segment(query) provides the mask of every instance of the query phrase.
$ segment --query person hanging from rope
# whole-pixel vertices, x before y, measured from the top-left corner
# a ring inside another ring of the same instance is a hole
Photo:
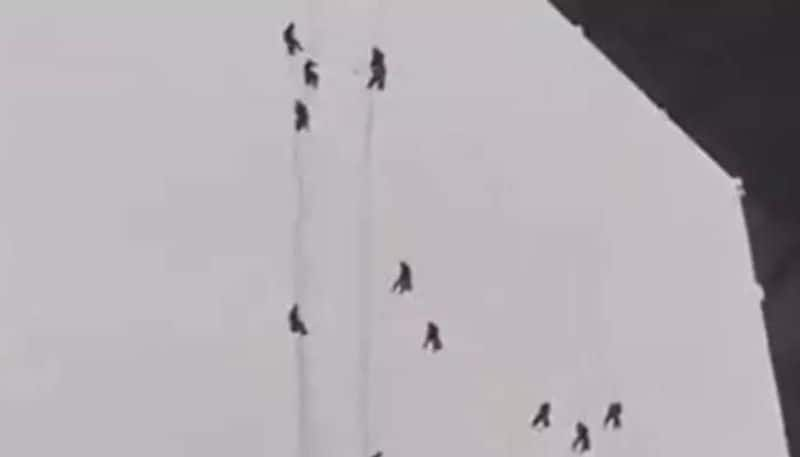
[[[295,22],[290,22],[283,32],[283,40],[287,48],[287,51],[290,56],[294,56],[299,50],[301,52],[305,50],[295,36]]]
[[[289,321],[290,333],[297,334],[304,336],[308,335],[308,331],[304,321],[300,318],[299,311],[299,307],[296,302],[291,309],[289,315]]]
[[[619,402],[614,402],[609,405],[604,421],[604,428],[607,428],[610,423],[613,429],[617,429],[621,428],[622,424],[621,420],[622,408],[622,404]]]
[[[549,402],[546,402],[541,404],[537,413],[532,420],[531,427],[535,429],[540,428],[550,428],[550,417],[551,406]]]
[[[393,285],[391,291],[402,295],[403,293],[412,291],[412,280],[411,267],[404,261],[400,261],[400,272],[399,276]]]
[[[582,422],[578,422],[575,428],[576,436],[572,443],[571,447],[573,452],[583,453],[589,451],[591,447],[589,436],[589,430],[587,426]]]
[[[440,338],[438,326],[432,322],[428,322],[427,327],[425,339],[422,348],[426,350],[430,344],[433,354],[443,349],[443,345]]]
[[[372,52],[372,56],[370,64],[371,76],[367,84],[367,88],[370,89],[377,87],[381,91],[385,90],[386,76],[387,71],[385,63],[385,56],[379,48],[373,47]]]
[[[295,131],[299,132],[302,130],[310,131],[309,116],[309,112],[307,107],[301,100],[296,100],[294,109],[295,113]]]
[[[319,65],[313,59],[308,59],[305,63],[303,68],[304,78],[305,85],[315,89],[317,89],[319,82],[319,75],[316,71],[316,67]]]

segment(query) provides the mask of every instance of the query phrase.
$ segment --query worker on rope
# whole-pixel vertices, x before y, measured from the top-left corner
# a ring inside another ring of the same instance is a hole
[[[614,402],[609,405],[604,421],[604,428],[607,428],[610,423],[613,429],[619,429],[622,425],[621,420],[622,408],[622,404],[619,402]]]
[[[299,132],[302,130],[310,131],[309,118],[309,112],[307,107],[301,100],[295,100],[295,131]]]
[[[535,429],[538,428],[550,428],[550,417],[551,406],[549,402],[546,402],[541,404],[537,413],[532,420],[531,427]]]
[[[289,315],[289,320],[290,332],[294,334],[298,334],[302,336],[308,335],[308,331],[304,321],[300,318],[299,313],[299,307],[296,302],[291,309]]]
[[[406,292],[410,292],[412,289],[412,278],[410,266],[404,261],[400,261],[400,272],[399,276],[392,286],[392,292],[397,293],[401,295]]]
[[[432,352],[435,353],[441,350],[443,347],[439,334],[439,329],[437,325],[432,322],[428,322],[426,334],[424,342],[422,348],[427,350],[428,346],[432,346]]]
[[[305,63],[303,68],[304,78],[305,85],[315,89],[317,89],[319,82],[319,75],[316,71],[316,67],[319,65],[313,59],[308,59]]]
[[[373,47],[372,52],[372,56],[370,64],[371,76],[367,84],[367,88],[371,89],[377,86],[378,89],[382,91],[385,89],[386,77],[387,72],[385,62],[385,56],[381,50],[376,47]]]
[[[294,56],[299,50],[301,52],[305,50],[295,36],[295,26],[294,22],[290,22],[283,32],[283,40],[287,48],[287,51],[290,56]]]
[[[591,447],[589,436],[589,430],[587,426],[581,422],[578,422],[575,428],[576,436],[572,443],[571,447],[573,452],[583,453],[589,451]]]

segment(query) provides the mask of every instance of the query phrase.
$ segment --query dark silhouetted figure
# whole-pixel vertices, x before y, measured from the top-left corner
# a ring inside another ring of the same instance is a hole
[[[546,403],[541,404],[539,409],[536,415],[532,420],[531,425],[532,428],[550,428],[550,419],[549,417],[551,409],[551,406],[549,402],[544,402]]]
[[[422,348],[427,349],[429,345],[432,347],[432,352],[435,353],[441,350],[443,347],[439,334],[439,329],[437,325],[432,322],[428,322],[427,327],[426,336]]]
[[[307,106],[301,101],[297,100],[295,103],[295,131],[299,132],[302,130],[310,131],[309,118],[309,112]]]
[[[573,441],[571,446],[573,451],[581,453],[589,451],[591,447],[589,436],[589,430],[586,425],[581,422],[578,422],[575,427],[576,435],[575,439]]]
[[[298,51],[304,51],[302,46],[295,36],[295,24],[292,22],[290,22],[283,32],[283,40],[287,48],[287,51],[290,56],[294,56]]]
[[[385,55],[378,47],[373,47],[372,52],[370,64],[370,68],[374,70],[379,67],[385,68]]]
[[[367,88],[371,89],[377,86],[378,89],[382,91],[385,89],[386,77],[387,72],[385,62],[385,55],[376,46],[372,50],[372,56],[370,64],[371,76],[367,84]]]
[[[304,75],[304,81],[307,86],[317,89],[319,82],[319,76],[315,69],[318,65],[314,60],[308,59],[304,65],[303,71]]]
[[[617,429],[621,428],[622,424],[621,420],[622,408],[622,404],[618,402],[615,402],[610,404],[606,415],[604,421],[604,428],[607,428],[610,423],[613,429]]]
[[[291,309],[289,315],[289,320],[290,332],[304,336],[309,335],[305,324],[299,315],[299,309],[298,304],[295,303]]]
[[[412,289],[412,278],[410,266],[404,261],[400,261],[400,272],[399,276],[392,286],[392,291],[397,293],[402,294],[406,292],[410,292]]]
[[[374,456],[371,457],[381,457],[383,456],[383,452],[381,451],[379,451],[372,455]]]

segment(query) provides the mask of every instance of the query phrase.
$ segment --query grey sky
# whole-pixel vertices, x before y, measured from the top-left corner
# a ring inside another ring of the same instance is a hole
[[[310,251],[313,257],[308,321],[317,455],[354,456],[359,434],[356,423],[356,239],[357,163],[363,138],[366,99],[361,89],[373,35],[387,51],[390,87],[376,102],[376,203],[374,429],[387,456],[564,455],[573,424],[579,417],[596,426],[609,400],[626,402],[626,429],[620,434],[597,434],[597,455],[782,456],[785,452],[742,219],[732,182],[544,1],[385,0],[379,28],[369,0],[313,0],[315,21],[309,21],[306,2],[285,0],[222,2],[138,2],[135,6],[14,2],[0,16],[0,296],[0,454],[16,456],[282,456],[295,452],[294,342],[287,334],[285,316],[291,297],[290,247],[294,189],[290,173],[291,102],[299,90],[298,61],[290,65],[278,36],[287,20],[296,19],[301,39],[312,33],[323,84],[312,105],[312,137],[304,139],[311,188]],[[402,300],[386,293],[401,257],[416,267],[417,292]],[[526,429],[528,417],[542,400],[553,400],[555,428],[541,436]],[[433,358],[418,350],[427,319],[439,321],[447,350]]]

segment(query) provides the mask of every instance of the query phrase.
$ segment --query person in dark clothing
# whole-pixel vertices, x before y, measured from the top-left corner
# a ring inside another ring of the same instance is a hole
[[[572,443],[572,448],[573,452],[577,452],[581,453],[589,451],[591,447],[589,436],[589,430],[587,426],[581,422],[578,422],[575,428],[576,436]]]
[[[392,288],[392,292],[401,294],[412,291],[412,278],[410,266],[404,261],[400,261],[400,273],[398,278],[394,283]]]
[[[287,48],[287,51],[290,56],[294,56],[299,50],[301,52],[305,50],[295,36],[295,26],[294,22],[290,22],[283,32],[283,40]]]
[[[604,428],[607,428],[610,423],[613,429],[617,429],[621,428],[622,424],[621,420],[622,408],[622,404],[619,402],[615,402],[610,404],[606,415],[604,421]]]
[[[432,322],[428,322],[427,327],[426,336],[422,348],[427,349],[429,345],[432,347],[432,352],[435,353],[443,349],[443,345],[440,338],[439,333],[439,329],[437,325]]]
[[[379,451],[372,455],[374,456],[371,457],[381,457],[383,456],[383,452],[381,451]]]
[[[319,76],[315,68],[319,65],[313,60],[309,58],[304,65],[303,69],[304,75],[304,81],[307,86],[317,89],[319,82]]]
[[[308,331],[304,321],[300,318],[299,313],[299,307],[296,302],[291,309],[289,315],[289,320],[290,332],[304,336],[308,335]]]
[[[385,67],[385,55],[378,47],[373,47],[372,52],[370,64],[370,68],[373,69],[377,67]]]
[[[301,100],[296,100],[295,105],[295,131],[299,132],[302,130],[310,131],[309,118],[309,112],[307,107]]]
[[[544,402],[546,403],[541,404],[539,409],[536,415],[532,420],[531,425],[532,428],[550,428],[550,414],[551,406],[549,402]]]
[[[385,54],[377,47],[373,47],[371,56],[370,67],[373,68],[380,66],[385,66]]]
[[[372,50],[372,56],[370,64],[371,76],[367,84],[367,88],[371,89],[377,86],[378,89],[382,91],[385,89],[386,77],[387,72],[385,62],[385,55],[376,46]]]

